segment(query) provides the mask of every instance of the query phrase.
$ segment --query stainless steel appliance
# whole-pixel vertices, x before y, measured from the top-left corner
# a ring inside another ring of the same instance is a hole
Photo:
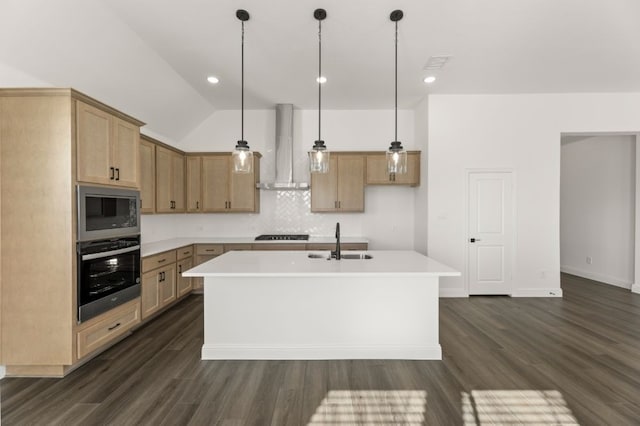
[[[78,272],[77,276],[78,286],[78,321],[83,322],[128,301],[140,296],[140,236],[77,243]]]
[[[77,202],[78,208],[78,241],[85,241],[136,235],[140,234],[140,200],[139,191],[125,189],[84,186],[77,186],[77,192],[78,198]]]
[[[256,237],[255,239],[256,241],[267,240],[272,241],[293,240],[309,240],[309,234],[264,234]]]

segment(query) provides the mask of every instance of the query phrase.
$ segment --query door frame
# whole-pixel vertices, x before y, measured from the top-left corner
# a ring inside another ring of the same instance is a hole
[[[510,173],[512,185],[511,192],[512,206],[511,210],[513,227],[511,241],[512,246],[511,261],[511,281],[512,285],[508,295],[513,298],[514,289],[513,285],[517,277],[516,261],[517,225],[517,176],[515,168],[465,168],[465,198],[464,203],[465,207],[464,216],[465,223],[464,230],[464,238],[463,242],[465,263],[464,270],[464,284],[467,298],[470,294],[469,251],[468,244],[470,236],[469,221],[469,212],[470,206],[469,202],[470,190],[470,178],[472,174],[481,173]]]

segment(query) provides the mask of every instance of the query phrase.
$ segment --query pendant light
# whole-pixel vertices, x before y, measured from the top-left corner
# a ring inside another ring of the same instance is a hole
[[[327,173],[329,169],[330,152],[326,148],[324,141],[321,138],[321,88],[323,81],[321,70],[321,23],[326,17],[326,11],[323,9],[316,9],[314,12],[314,17],[318,22],[318,76],[317,80],[318,84],[318,140],[315,141],[312,149],[309,153],[309,169],[311,173]]]
[[[403,18],[403,14],[402,10],[394,10],[390,15],[390,20],[395,22],[395,138],[386,154],[387,166],[388,173],[392,174],[402,174],[407,172],[407,152],[403,149],[402,145],[397,136],[398,121],[397,117],[398,79],[398,57],[397,53],[398,47],[398,21]]]
[[[248,11],[239,8],[236,12],[236,16],[241,22],[242,27],[241,36],[241,140],[237,141],[237,144],[232,154],[233,166],[233,171],[236,173],[251,173],[253,164],[253,154],[248,144],[244,139],[244,23],[249,20],[250,17]]]

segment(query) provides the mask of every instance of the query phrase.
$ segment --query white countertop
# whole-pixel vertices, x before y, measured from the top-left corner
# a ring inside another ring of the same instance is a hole
[[[326,260],[329,251],[235,251],[229,252],[184,272],[182,276],[201,277],[256,277],[279,276],[399,276],[459,276],[461,273],[415,251],[379,251],[371,250],[366,252],[374,258],[366,260]],[[326,258],[318,259],[312,259],[308,257],[308,253],[323,254]],[[366,253],[350,251],[347,253]]]
[[[193,237],[189,238],[177,238],[142,244],[141,249],[141,256],[145,257],[193,244],[328,244],[335,244],[336,240],[334,237],[310,237],[309,240],[266,240],[256,241],[254,237]],[[363,237],[341,237],[341,243],[368,243],[367,239]]]

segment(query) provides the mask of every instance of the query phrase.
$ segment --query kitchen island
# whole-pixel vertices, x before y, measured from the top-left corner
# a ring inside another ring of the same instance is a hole
[[[461,275],[458,271],[413,251],[368,251],[369,259],[327,260],[330,252],[282,251],[231,251],[185,272],[183,276],[204,277],[204,343],[202,350],[202,360],[224,359],[442,359],[438,335],[438,298],[440,277]],[[349,252],[354,258],[364,254]]]

